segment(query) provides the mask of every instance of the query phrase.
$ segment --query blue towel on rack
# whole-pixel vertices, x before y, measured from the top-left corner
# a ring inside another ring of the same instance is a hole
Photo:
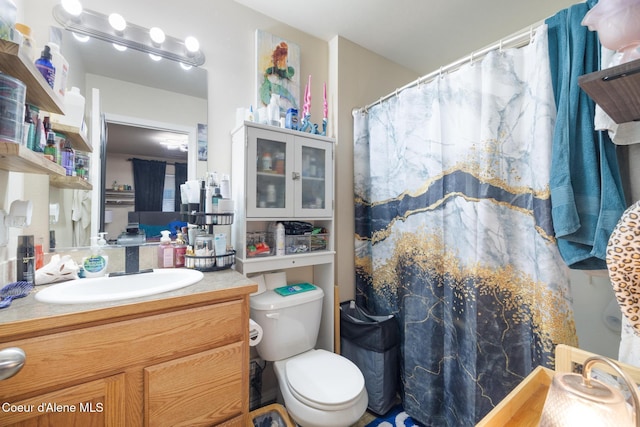
[[[606,269],[605,254],[609,236],[626,207],[615,147],[605,132],[594,131],[595,104],[578,85],[578,76],[599,70],[600,45],[596,34],[580,24],[588,11],[598,0],[590,0],[585,3],[576,4],[547,19],[551,71],[557,111],[552,152],[550,183],[553,223],[560,253],[569,267],[577,269]]]

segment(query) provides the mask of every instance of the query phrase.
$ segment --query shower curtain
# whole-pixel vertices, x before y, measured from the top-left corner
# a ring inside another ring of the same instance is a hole
[[[406,90],[364,112],[354,112],[354,157],[356,220],[356,303],[377,314],[395,314],[401,326],[401,396],[408,415],[427,426],[471,426],[481,419],[539,364],[553,368],[554,347],[558,342],[577,346],[567,269],[558,251],[552,228],[549,181],[553,129],[556,113],[549,67],[546,26],[542,25],[528,47],[496,51],[449,74]]]

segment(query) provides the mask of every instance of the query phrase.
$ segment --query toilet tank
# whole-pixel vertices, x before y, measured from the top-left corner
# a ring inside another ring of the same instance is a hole
[[[271,290],[255,296],[250,297],[250,306],[251,318],[260,325],[263,331],[263,338],[256,347],[257,352],[263,360],[270,361],[282,360],[315,348],[318,335],[322,313],[323,292],[320,288],[286,296],[282,296]]]

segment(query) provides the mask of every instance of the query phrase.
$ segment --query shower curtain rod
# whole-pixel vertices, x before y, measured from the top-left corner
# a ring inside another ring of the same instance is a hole
[[[528,45],[531,41],[535,33],[535,29],[544,23],[544,21],[540,21],[507,37],[494,44],[473,52],[469,55],[462,58],[448,65],[441,67],[437,70],[425,75],[385,96],[370,104],[362,108],[354,109],[355,112],[366,112],[371,108],[397,95],[405,90],[430,81],[437,77],[449,72],[454,71],[467,63],[471,63],[482,58],[490,52],[498,49],[501,50],[505,48],[519,48]]]

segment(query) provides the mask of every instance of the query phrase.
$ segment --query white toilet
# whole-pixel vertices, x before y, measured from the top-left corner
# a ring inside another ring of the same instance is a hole
[[[274,362],[274,368],[285,407],[295,422],[303,427],[347,427],[359,420],[366,410],[368,403],[368,398],[364,383],[364,377],[355,364],[340,355],[324,350],[315,350],[322,312],[323,292],[320,288],[292,295],[282,296],[273,291],[266,291],[250,298],[251,318],[260,325],[263,331],[263,338],[255,348],[262,359]]]

